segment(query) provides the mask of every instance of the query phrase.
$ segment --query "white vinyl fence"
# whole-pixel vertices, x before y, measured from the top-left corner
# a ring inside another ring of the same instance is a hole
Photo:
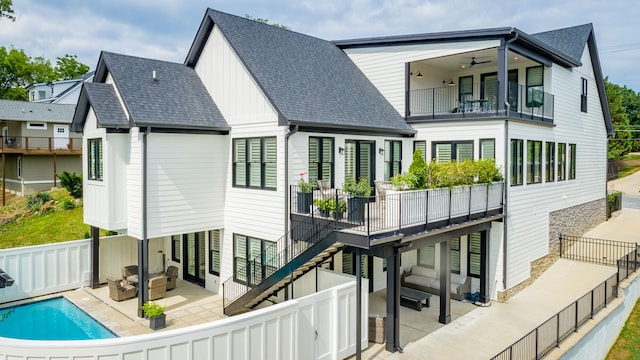
[[[0,250],[0,268],[16,281],[12,286],[0,290],[0,303],[15,301],[78,288],[89,285],[91,274],[91,239],[81,240]]]
[[[342,359],[355,354],[356,296],[355,280],[296,300],[292,300],[248,313],[209,323],[180,329],[164,331],[152,334],[101,340],[67,341],[34,341],[0,338],[0,359],[24,360],[29,359],[50,360],[173,360],[242,359]],[[368,333],[366,326],[368,308],[367,297],[368,285],[366,279],[362,284],[362,349],[368,345]]]

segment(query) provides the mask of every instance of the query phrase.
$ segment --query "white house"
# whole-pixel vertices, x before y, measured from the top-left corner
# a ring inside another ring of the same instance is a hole
[[[52,103],[59,104],[71,104],[75,105],[77,103],[83,83],[93,81],[94,72],[92,71],[73,79],[53,81],[46,83],[36,83],[31,85],[26,88],[28,95],[28,100],[31,102]]]
[[[266,299],[296,297],[303,276],[317,265],[353,274],[360,270],[370,279],[370,292],[387,287],[387,350],[397,350],[401,275],[415,266],[437,270],[436,282],[440,285],[440,322],[449,323],[452,277],[466,279],[469,289],[485,299],[504,299],[523,286],[553,258],[559,232],[579,233],[605,219],[606,137],[612,128],[591,24],[533,35],[511,28],[349,40],[331,42],[208,9],[183,65],[105,52],[101,54],[94,81],[84,85],[74,119],[74,130],[83,132],[85,155],[85,222],[92,226],[96,250],[98,227],[130,235],[132,242],[99,251],[113,251],[113,273],[122,265],[140,264],[140,278],[165,265],[179,266],[182,278],[225,295],[225,312],[231,314],[264,305]],[[506,183],[428,192],[388,194],[355,204],[340,189],[346,178],[367,178],[371,185],[409,168],[414,149],[421,149],[427,158],[439,161],[492,158],[504,169]],[[328,185],[331,190],[311,194],[317,200],[343,200],[348,212],[343,220],[322,216],[296,188],[299,178]],[[110,273],[99,273],[98,251],[94,251],[94,287]],[[170,254],[166,263],[148,254],[159,251]],[[137,241],[137,256],[124,254]],[[353,215],[358,206],[367,209],[357,217]],[[146,293],[139,293],[139,303],[146,301]],[[434,206],[446,212],[437,215]]]

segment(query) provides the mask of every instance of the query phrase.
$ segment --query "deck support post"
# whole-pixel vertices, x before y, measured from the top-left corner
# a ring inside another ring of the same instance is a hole
[[[356,248],[356,314],[356,359],[360,360],[362,355],[362,302],[362,268],[361,253],[360,248]]]
[[[393,255],[387,258],[387,281],[385,334],[386,350],[390,352],[402,351],[399,338],[400,332],[400,321],[399,317],[400,307],[400,259],[399,252],[397,247],[393,247]]]
[[[99,233],[99,228],[91,225],[91,246],[92,260],[91,265],[92,269],[91,288],[95,289],[99,287],[99,270],[100,266],[99,257],[100,252],[99,247],[100,242]]]
[[[443,324],[447,324],[451,322],[450,305],[451,300],[450,297],[451,269],[451,240],[448,239],[440,242],[440,298],[439,305],[440,311],[439,318],[439,322]]]

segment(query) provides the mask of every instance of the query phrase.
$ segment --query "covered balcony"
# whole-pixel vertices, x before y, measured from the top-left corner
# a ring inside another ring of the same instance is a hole
[[[545,90],[545,84],[549,83],[551,77],[546,74],[548,62],[538,58],[532,59],[512,51],[507,52],[506,61],[499,64],[499,51],[495,48],[487,49],[416,61],[409,63],[406,99],[407,120],[412,121],[506,117],[524,119],[553,124],[554,116],[554,95]]]

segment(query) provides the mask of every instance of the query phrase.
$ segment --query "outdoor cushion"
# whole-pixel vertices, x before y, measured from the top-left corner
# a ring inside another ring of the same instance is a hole
[[[438,274],[436,270],[434,269],[424,267],[420,266],[414,265],[411,271],[412,275],[416,275],[421,276],[432,278],[437,278]]]
[[[451,277],[451,283],[454,283],[460,285],[460,284],[464,284],[466,281],[466,276],[458,274],[453,274],[452,272]]]
[[[433,279],[427,277],[416,275],[410,275],[405,277],[405,282],[414,284],[426,287],[430,286],[430,283]]]

